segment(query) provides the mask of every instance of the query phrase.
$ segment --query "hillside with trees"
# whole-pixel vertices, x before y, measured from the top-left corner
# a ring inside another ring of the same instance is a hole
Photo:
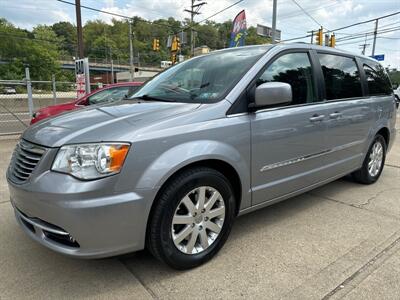
[[[59,22],[52,25],[38,25],[30,31],[16,27],[5,19],[0,19],[0,37],[2,41],[0,45],[0,79],[20,79],[24,77],[24,65],[30,65],[31,77],[37,80],[49,80],[52,74],[56,74],[58,80],[73,80],[73,72],[61,71],[59,64],[59,60],[71,60],[77,56],[77,48],[76,27],[68,22]],[[89,57],[90,61],[103,61],[110,62],[112,58],[115,63],[129,63],[129,26],[127,21],[113,19],[110,25],[100,20],[88,21],[84,26],[83,31],[85,56]],[[188,20],[181,22],[173,18],[161,19],[150,22],[138,17],[133,17],[132,22],[134,58],[144,65],[159,65],[161,60],[170,60],[170,55],[167,46],[168,36],[179,32],[183,29],[187,32],[189,39]],[[195,25],[195,42],[196,46],[208,45],[212,50],[224,48],[229,44],[230,31],[232,27],[232,20],[221,23],[210,21]],[[269,43],[269,39],[257,35],[255,27],[249,27],[246,39],[246,45]],[[160,52],[152,51],[152,39],[157,37],[160,41]],[[182,50],[183,55],[189,55],[189,45],[183,45]]]

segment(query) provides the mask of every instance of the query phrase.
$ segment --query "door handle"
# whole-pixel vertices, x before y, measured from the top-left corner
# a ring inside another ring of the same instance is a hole
[[[325,117],[325,115],[318,115],[316,114],[309,118],[310,122],[317,122],[322,121]]]
[[[338,112],[334,112],[334,113],[329,114],[329,117],[332,119],[337,119],[341,117],[342,117],[342,113]]]

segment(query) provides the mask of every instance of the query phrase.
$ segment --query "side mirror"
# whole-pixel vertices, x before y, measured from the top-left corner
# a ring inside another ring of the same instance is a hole
[[[262,107],[281,104],[290,103],[292,100],[292,92],[291,85],[281,82],[268,82],[260,85],[256,88],[255,93],[255,107]]]
[[[77,106],[84,106],[88,105],[88,100],[86,99],[82,100],[81,100],[77,102],[76,103]]]

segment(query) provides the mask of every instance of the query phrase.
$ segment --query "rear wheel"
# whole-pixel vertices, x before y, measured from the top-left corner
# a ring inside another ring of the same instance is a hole
[[[381,135],[377,134],[375,138],[370,147],[362,166],[362,168],[353,173],[354,179],[359,182],[365,184],[371,184],[377,181],[380,176],[384,166],[386,155],[386,151],[387,147],[385,139]]]
[[[198,266],[212,258],[224,244],[230,232],[235,215],[235,201],[232,186],[223,174],[213,169],[202,167],[198,167],[186,170],[174,177],[161,192],[153,210],[149,225],[147,240],[147,245],[153,255],[175,269],[186,269]]]

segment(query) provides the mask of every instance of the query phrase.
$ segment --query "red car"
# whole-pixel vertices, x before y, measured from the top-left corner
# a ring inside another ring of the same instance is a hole
[[[140,82],[125,82],[123,83],[119,83],[107,85],[106,87],[98,89],[79,99],[74,101],[62,104],[50,106],[40,109],[32,115],[33,117],[30,123],[31,125],[46,118],[54,116],[67,111],[74,110],[90,105],[119,100],[123,99],[126,96],[130,96],[144,83]]]

